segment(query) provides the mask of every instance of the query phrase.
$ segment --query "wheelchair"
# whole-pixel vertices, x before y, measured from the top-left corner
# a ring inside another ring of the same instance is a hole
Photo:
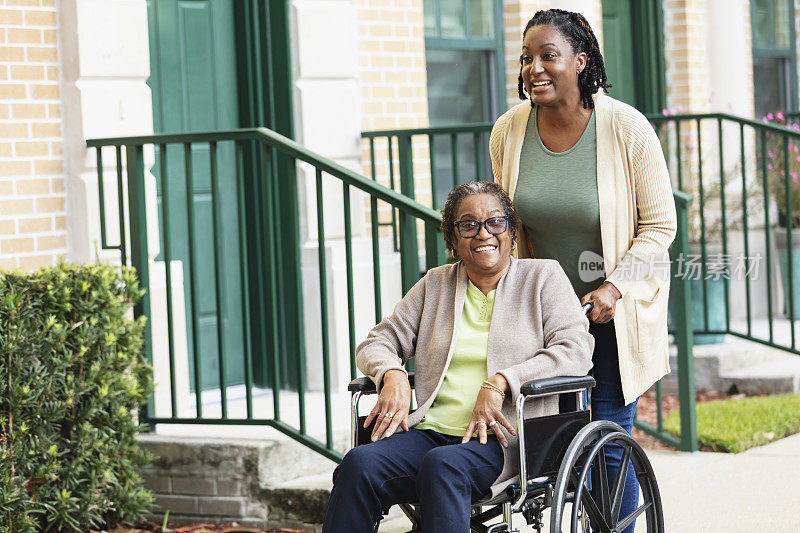
[[[544,512],[549,509],[549,532],[560,532],[568,525],[570,532],[619,533],[635,520],[644,521],[647,533],[664,533],[664,521],[660,495],[652,465],[640,445],[617,424],[607,421],[590,422],[588,406],[588,392],[596,383],[591,376],[577,377],[558,377],[533,380],[522,385],[516,404],[518,445],[520,461],[518,478],[526,482],[512,484],[494,498],[485,498],[472,504],[469,531],[476,533],[520,532],[512,527],[512,513],[521,513],[528,524],[539,533],[544,526]],[[369,378],[363,377],[350,382],[348,389],[351,393],[351,443],[353,447],[370,442],[372,427],[362,428],[366,417],[359,414],[359,401],[363,396],[376,393],[375,385]],[[628,516],[618,517],[627,471],[632,465],[640,486],[641,495],[638,507]],[[524,419],[523,410],[527,400],[550,395],[559,395],[559,414]],[[623,451],[619,471],[612,481],[607,475],[604,447],[617,444]],[[412,504],[398,504],[413,526],[411,531],[420,531],[421,517]],[[411,372],[408,378],[413,390],[415,377]],[[487,525],[501,515],[501,521]]]

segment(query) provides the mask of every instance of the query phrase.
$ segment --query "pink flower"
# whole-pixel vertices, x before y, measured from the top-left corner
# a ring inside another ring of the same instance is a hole
[[[661,111],[663,116],[668,116],[670,114],[668,109],[666,108],[665,108]]]
[[[762,122],[767,123],[768,123],[768,120],[766,116],[762,118]]]
[[[785,117],[782,112],[781,113],[780,111],[775,114],[775,118],[780,121],[786,120],[785,119]]]
[[[800,163],[800,156],[797,157],[797,162]]]
[[[798,175],[796,171],[793,171],[790,173],[792,178],[793,182],[797,183],[798,179]]]
[[[796,123],[795,123],[791,125],[791,128],[794,130],[800,130],[800,124]]]
[[[773,170],[773,165],[770,163],[769,162],[767,166],[768,170]]]
[[[774,115],[771,112],[766,115],[766,118],[770,121],[774,119]]]
[[[774,153],[770,150],[769,152],[768,150],[768,155],[770,158],[774,157]]]

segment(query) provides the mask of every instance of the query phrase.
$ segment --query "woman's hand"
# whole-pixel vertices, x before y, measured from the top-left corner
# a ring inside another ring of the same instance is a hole
[[[599,288],[583,296],[580,301],[581,305],[589,302],[593,302],[593,308],[588,315],[589,320],[599,324],[608,322],[614,318],[617,300],[621,298],[621,293],[612,283],[605,281]]]
[[[489,388],[481,388],[477,397],[470,422],[461,443],[470,442],[473,432],[477,429],[480,444],[487,444],[487,429],[492,429],[503,447],[508,447],[508,442],[504,434],[499,428],[498,424],[506,428],[511,435],[516,435],[515,430],[502,413],[503,396],[498,392]],[[486,380],[505,392],[509,389],[506,379],[499,373]]]
[[[378,417],[371,436],[373,442],[393,434],[399,425],[404,431],[408,431],[407,419],[409,412],[411,396],[411,388],[406,374],[400,370],[388,370],[383,377],[383,385],[377,403],[365,420],[364,427],[368,427],[372,420]]]

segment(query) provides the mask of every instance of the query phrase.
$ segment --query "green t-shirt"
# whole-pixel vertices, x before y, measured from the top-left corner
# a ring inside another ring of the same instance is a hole
[[[421,422],[416,425],[416,429],[428,429],[452,436],[463,436],[469,424],[477,396],[483,380],[487,378],[487,364],[488,338],[496,290],[485,295],[469,280],[462,315],[457,331],[457,336],[453,354],[441,386],[432,405]]]
[[[530,114],[520,156],[519,173],[514,200],[519,215],[530,237],[535,258],[556,259],[565,271],[579,298],[599,287],[605,278],[602,262],[602,249],[597,181],[596,124],[594,111],[579,141],[567,151],[558,153],[548,150],[542,142],[538,130],[536,108]]]

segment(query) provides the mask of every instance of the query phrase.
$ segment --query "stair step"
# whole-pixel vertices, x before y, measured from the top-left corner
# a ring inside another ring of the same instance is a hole
[[[735,392],[749,394],[767,394],[800,393],[800,356],[775,348],[730,335],[726,335],[721,343],[693,346],[696,389],[715,390],[727,393]],[[670,363],[673,371],[671,377],[673,382],[677,372],[676,348],[671,346]],[[668,393],[674,392],[669,377],[666,381]]]

